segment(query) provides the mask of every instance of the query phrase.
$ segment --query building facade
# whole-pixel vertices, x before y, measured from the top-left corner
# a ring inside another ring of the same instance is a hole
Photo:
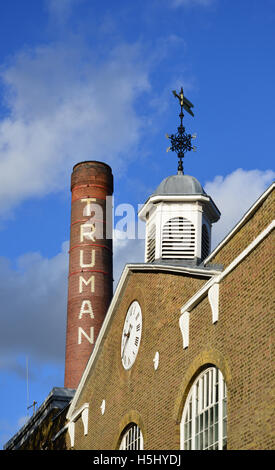
[[[274,324],[274,184],[268,188],[221,243],[210,253],[211,228],[220,216],[219,210],[195,178],[177,175],[163,181],[138,214],[146,224],[145,262],[126,265],[111,301],[89,359],[70,402],[64,410],[58,428],[49,427],[48,436],[43,438],[44,446],[53,449],[84,450],[183,450],[196,449],[262,450],[274,448],[274,365],[273,346]],[[23,430],[20,436],[21,448],[42,448],[41,443],[33,441]],[[15,448],[12,440],[6,445],[7,449]]]
[[[64,429],[68,449],[173,449],[274,449],[274,367],[273,346],[274,324],[274,256],[274,184],[268,188],[215,250],[199,261],[195,255],[193,260],[153,257],[146,263],[126,265],[107,313],[96,344],[67,413],[67,423]],[[200,191],[195,188],[192,201],[197,212]],[[178,244],[177,234],[182,230],[178,226],[172,241]],[[171,189],[162,197],[167,199]],[[183,184],[182,195],[187,191]],[[146,220],[151,222],[150,213]],[[214,211],[212,201],[208,201]]]

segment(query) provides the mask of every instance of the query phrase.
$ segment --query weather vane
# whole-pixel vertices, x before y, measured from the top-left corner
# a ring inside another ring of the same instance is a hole
[[[183,107],[190,115],[195,116],[191,109],[195,106],[184,96],[182,86],[179,95],[174,89],[173,93],[175,97],[179,100],[181,111],[179,115],[180,119],[180,125],[176,134],[166,135],[166,136],[171,142],[171,146],[167,148],[167,152],[171,150],[177,152],[179,160],[178,165],[178,174],[183,174],[183,165],[182,161],[184,157],[186,151],[194,150],[195,152],[196,148],[192,144],[191,140],[196,138],[196,134],[191,135],[186,133],[182,121],[184,116],[183,111]]]

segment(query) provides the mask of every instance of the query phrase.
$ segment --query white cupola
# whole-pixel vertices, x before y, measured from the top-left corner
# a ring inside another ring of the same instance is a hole
[[[149,198],[139,212],[139,216],[146,224],[145,262],[149,263],[160,262],[165,262],[197,265],[201,263],[203,259],[207,257],[210,252],[211,244],[211,228],[213,223],[218,221],[220,217],[220,212],[211,198],[205,192],[198,180],[191,176],[185,175],[180,170],[177,175],[170,176],[164,179],[153,194]]]

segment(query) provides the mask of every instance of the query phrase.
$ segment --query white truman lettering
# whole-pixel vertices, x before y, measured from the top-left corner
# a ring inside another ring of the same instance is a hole
[[[94,342],[94,327],[90,327],[90,337],[80,326],[78,329],[78,344],[82,344],[81,343],[82,334],[92,345]]]
[[[80,242],[84,242],[84,238],[94,241],[95,241],[95,239],[94,235],[96,230],[95,225],[96,224],[89,224],[85,223],[80,226]]]
[[[91,318],[94,318],[94,315],[92,307],[91,302],[90,300],[83,300],[80,311],[79,315],[79,319],[81,319],[84,313],[85,314],[89,314]]]
[[[80,267],[84,268],[87,267],[94,267],[95,265],[95,250],[92,250],[91,253],[91,263],[85,264],[84,265],[83,258],[83,250],[80,250]]]
[[[89,283],[90,285],[91,283],[91,292],[94,293],[95,287],[95,279],[93,275],[86,281],[82,276],[80,276],[79,281],[79,293],[82,293],[83,291],[82,283],[84,283],[87,287]]]
[[[86,216],[91,216],[91,202],[96,202],[96,198],[85,198],[80,200],[82,201],[80,202],[85,202],[86,204],[86,205],[83,210],[83,215]]]

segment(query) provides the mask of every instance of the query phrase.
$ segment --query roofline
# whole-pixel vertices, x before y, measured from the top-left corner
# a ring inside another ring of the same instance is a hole
[[[256,201],[244,215],[228,234],[217,246],[203,262],[204,265],[206,265],[222,248],[235,234],[254,214],[267,197],[272,191],[275,187],[275,182],[273,182],[266,190]]]
[[[203,268],[193,268],[178,266],[161,265],[157,264],[139,263],[141,264],[126,264],[119,280],[118,284],[104,320],[91,355],[88,361],[70,406],[66,418],[71,421],[73,417],[75,405],[80,395],[92,366],[96,358],[100,348],[101,343],[103,340],[110,320],[111,320],[113,311],[118,300],[123,286],[130,272],[139,271],[157,271],[201,276],[205,276],[206,278],[210,278],[219,274],[220,274],[220,271],[214,270],[206,270]]]
[[[29,418],[27,422],[4,444],[3,449],[5,450],[9,450],[9,448],[13,448],[17,449],[26,441],[33,432],[41,423],[48,415],[53,408],[59,408],[62,412],[72,398],[76,390],[63,387],[54,387],[44,401],[40,406],[33,416]]]

